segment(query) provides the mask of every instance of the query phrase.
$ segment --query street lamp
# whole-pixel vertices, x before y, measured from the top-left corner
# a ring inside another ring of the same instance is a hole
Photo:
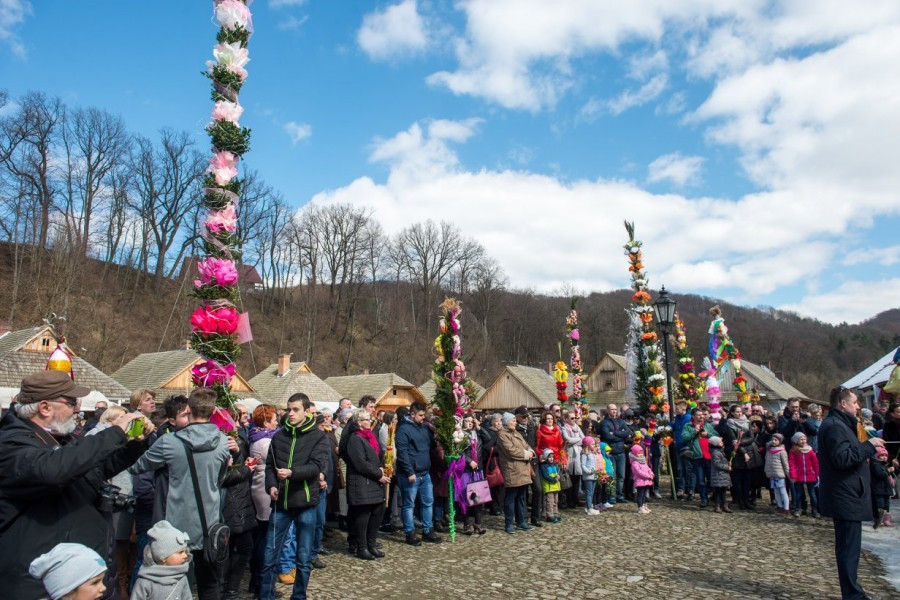
[[[668,328],[674,324],[676,303],[668,294],[664,286],[662,286],[658,298],[653,304],[657,324],[663,334],[664,344],[664,355],[666,378],[666,388],[668,393],[669,415],[669,419],[670,423],[674,423],[674,409],[672,399],[672,390],[669,359],[669,347]]]

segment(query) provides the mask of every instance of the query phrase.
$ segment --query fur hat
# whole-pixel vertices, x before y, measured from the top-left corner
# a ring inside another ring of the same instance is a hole
[[[595,439],[589,436],[584,436],[582,440],[582,445],[586,447],[592,445],[595,441]]]
[[[103,559],[92,549],[77,543],[59,543],[48,552],[34,559],[30,564],[29,572],[33,578],[40,579],[50,598],[56,600],[63,597],[94,577],[106,572],[107,568]]]
[[[708,441],[710,446],[723,447],[723,441],[721,437],[717,436],[711,436]]]

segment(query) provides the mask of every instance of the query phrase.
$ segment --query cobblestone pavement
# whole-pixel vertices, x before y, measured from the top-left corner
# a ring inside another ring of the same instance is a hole
[[[829,520],[777,516],[767,507],[753,513],[715,514],[709,509],[702,511],[695,504],[658,500],[649,504],[651,515],[637,515],[633,503],[618,506],[597,516],[586,516],[582,510],[562,511],[565,521],[528,532],[505,534],[501,517],[484,517],[489,532],[482,536],[458,536],[455,544],[406,546],[400,533],[381,536],[386,557],[373,562],[359,560],[347,554],[344,533],[336,532],[325,544],[337,552],[324,558],[328,568],[312,572],[308,597],[318,599],[411,598],[518,598],[532,600],[696,598],[823,599],[841,598],[833,555],[833,529]],[[885,598],[900,598],[900,593],[884,579],[884,566],[876,556],[864,551],[860,565],[860,580],[867,592]],[[291,588],[278,585],[287,599]]]

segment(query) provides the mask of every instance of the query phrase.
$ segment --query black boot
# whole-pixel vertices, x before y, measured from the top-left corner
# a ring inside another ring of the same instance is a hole
[[[356,555],[359,558],[365,560],[375,560],[375,556],[366,548],[358,548]]]
[[[422,542],[420,538],[416,534],[414,530],[406,533],[406,538],[405,540],[407,544],[414,546],[421,546]]]
[[[368,548],[368,552],[373,556],[376,558],[382,558],[386,555],[385,554],[384,552],[378,549],[373,546],[369,546]]]

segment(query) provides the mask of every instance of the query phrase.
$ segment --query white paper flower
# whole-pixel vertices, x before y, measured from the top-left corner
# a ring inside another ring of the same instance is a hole
[[[242,81],[249,75],[244,67],[249,61],[249,52],[246,48],[242,48],[238,42],[228,44],[222,43],[215,46],[212,53],[217,61],[206,61],[210,72],[216,65],[224,66],[230,71],[239,76]]]
[[[234,102],[226,101],[218,101],[215,104],[212,114],[212,119],[218,121],[222,120],[237,124],[244,110],[242,106]]]
[[[220,26],[228,30],[234,30],[239,26],[246,29],[251,16],[251,14],[247,6],[239,0],[224,0],[215,6],[215,16]]]

